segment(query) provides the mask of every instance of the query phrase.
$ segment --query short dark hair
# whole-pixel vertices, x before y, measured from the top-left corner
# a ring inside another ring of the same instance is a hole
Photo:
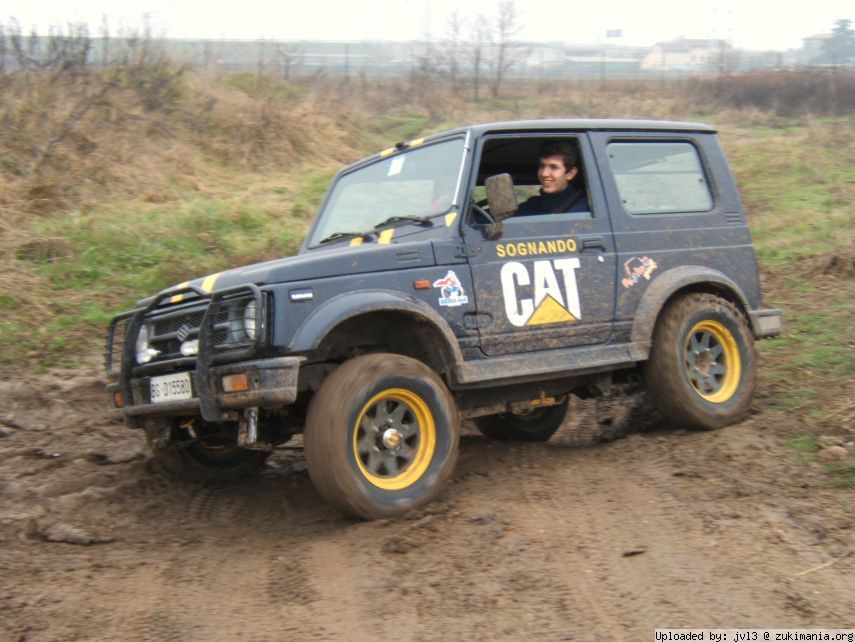
[[[574,167],[578,166],[578,153],[575,145],[569,142],[552,140],[542,143],[539,150],[539,159],[554,156],[562,156],[565,169],[569,170]]]

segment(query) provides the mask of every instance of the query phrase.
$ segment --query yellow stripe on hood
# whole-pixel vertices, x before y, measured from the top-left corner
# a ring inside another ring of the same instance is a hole
[[[171,297],[170,299],[170,303],[178,303],[183,301],[184,297],[182,294],[178,294]],[[176,285],[174,289],[178,289],[186,287],[191,283],[187,281]]]
[[[201,289],[206,293],[210,293],[213,289],[216,282],[221,273],[216,273],[206,277],[202,282]]]

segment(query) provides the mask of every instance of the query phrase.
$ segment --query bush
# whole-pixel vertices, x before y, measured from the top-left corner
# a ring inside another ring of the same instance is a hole
[[[841,68],[836,69],[816,68],[808,70],[761,72],[733,75],[724,75],[714,78],[692,79],[688,84],[689,91],[697,95],[701,102],[708,101],[718,108],[728,107],[737,109],[754,108],[781,116],[812,114],[817,116],[828,115],[840,115],[851,112],[855,103],[855,71]]]

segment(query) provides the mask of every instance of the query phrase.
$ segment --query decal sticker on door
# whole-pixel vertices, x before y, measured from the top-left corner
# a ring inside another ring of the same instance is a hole
[[[465,294],[463,287],[454,271],[448,271],[447,275],[441,279],[433,282],[433,287],[440,287],[440,297],[438,300],[439,305],[445,307],[454,307],[464,305],[468,303],[468,298]]]
[[[653,272],[658,266],[654,260],[646,256],[641,258],[633,257],[628,260],[624,263],[624,271],[626,275],[621,281],[623,288],[631,288],[643,278],[649,281]]]
[[[581,319],[580,299],[576,279],[576,271],[580,266],[580,259],[574,258],[534,261],[530,267],[520,262],[508,262],[502,266],[500,276],[506,314],[511,324],[518,327],[571,322]]]

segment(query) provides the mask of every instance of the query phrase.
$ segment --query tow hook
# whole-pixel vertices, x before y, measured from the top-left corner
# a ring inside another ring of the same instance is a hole
[[[258,407],[251,407],[245,409],[239,420],[238,431],[237,445],[248,450],[255,450],[268,451],[273,449],[272,444],[258,440]]]

